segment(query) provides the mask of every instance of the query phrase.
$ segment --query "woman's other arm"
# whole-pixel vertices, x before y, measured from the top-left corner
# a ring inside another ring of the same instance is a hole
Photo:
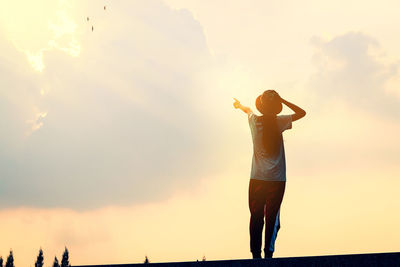
[[[235,98],[234,97],[235,103],[234,101],[233,106],[237,109],[239,108],[240,109],[247,114],[251,113],[253,111],[248,107],[244,106]]]
[[[294,121],[298,120],[302,118],[306,115],[306,112],[301,108],[294,104],[290,102],[285,100],[286,99],[281,98],[283,104],[284,104],[290,108],[291,110],[295,112],[295,114],[291,115],[292,117],[292,121]]]

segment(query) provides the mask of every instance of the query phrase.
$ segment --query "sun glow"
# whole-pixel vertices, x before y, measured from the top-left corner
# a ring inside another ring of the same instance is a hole
[[[2,2],[2,8],[0,11],[0,26],[3,27],[7,38],[18,50],[25,54],[29,63],[35,71],[42,72],[45,67],[43,56],[44,52],[54,49],[60,50],[72,56],[78,56],[81,48],[76,35],[76,30],[77,26],[71,15],[71,6],[70,1],[61,0],[57,1],[47,0],[32,1],[26,0],[17,0]]]
[[[26,56],[33,69],[39,72],[42,72],[44,68],[43,57],[43,50],[40,50],[40,51],[36,53],[32,53],[31,51],[27,50],[24,51]]]

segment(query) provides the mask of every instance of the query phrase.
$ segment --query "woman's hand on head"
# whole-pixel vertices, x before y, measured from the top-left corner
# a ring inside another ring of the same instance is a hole
[[[283,98],[281,98],[281,97],[278,92],[277,93],[274,89],[273,91],[276,95],[277,99],[281,102],[282,102]]]

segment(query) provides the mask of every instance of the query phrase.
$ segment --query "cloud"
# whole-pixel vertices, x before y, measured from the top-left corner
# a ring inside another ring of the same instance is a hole
[[[81,52],[74,57],[60,49],[40,50],[43,56],[43,67],[40,73],[28,61],[6,34],[0,39],[3,60],[0,61],[1,85],[1,110],[0,119],[6,126],[0,134],[0,207],[28,206],[49,207],[69,207],[77,209],[87,209],[110,205],[123,205],[163,198],[179,188],[190,186],[198,181],[203,174],[216,166],[212,161],[213,133],[209,130],[215,121],[202,114],[207,92],[197,85],[197,78],[203,71],[210,57],[201,26],[187,10],[172,10],[160,1],[153,0],[144,2],[121,1],[109,5],[106,13],[94,12],[96,1],[92,1],[78,11],[72,8],[67,16],[77,24],[75,38]],[[91,12],[95,29],[92,33],[85,20],[84,11]]]
[[[315,48],[315,53],[313,57],[313,62],[317,72],[311,77],[310,82],[311,87],[316,90],[317,94],[323,97],[328,101],[334,99],[338,99],[348,104],[381,116],[387,116],[398,119],[400,115],[398,107],[399,101],[396,97],[387,92],[386,88],[389,81],[394,78],[398,77],[399,62],[393,63],[385,63],[382,57],[381,49],[377,40],[372,37],[362,33],[356,32],[351,32],[335,37],[328,41],[324,41],[317,37],[312,38],[312,43]]]
[[[37,72],[42,72],[45,67],[43,59],[44,52],[56,49],[63,51],[73,56],[79,55],[80,47],[76,39],[76,24],[69,15],[71,6],[71,1],[62,1],[40,0],[34,2],[25,0],[16,0],[5,4],[0,12],[0,28],[12,43],[17,50],[24,54],[31,65]]]

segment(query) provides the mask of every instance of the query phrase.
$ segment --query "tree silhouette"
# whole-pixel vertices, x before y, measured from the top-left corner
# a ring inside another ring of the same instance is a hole
[[[16,267],[14,266],[14,262],[13,253],[11,249],[10,252],[10,253],[8,257],[7,258],[6,264],[5,267]]]
[[[53,264],[53,267],[60,267],[57,257],[55,256]]]
[[[3,267],[3,259],[1,255],[0,258],[0,267]]]
[[[35,267],[43,267],[44,263],[44,260],[43,251],[40,247],[39,253],[37,257],[37,259],[35,263]]]
[[[144,263],[146,264],[150,263],[149,259],[148,258],[146,254]]]
[[[65,247],[64,253],[63,254],[61,263],[61,267],[67,267],[71,266],[69,262],[69,253],[67,248]]]

